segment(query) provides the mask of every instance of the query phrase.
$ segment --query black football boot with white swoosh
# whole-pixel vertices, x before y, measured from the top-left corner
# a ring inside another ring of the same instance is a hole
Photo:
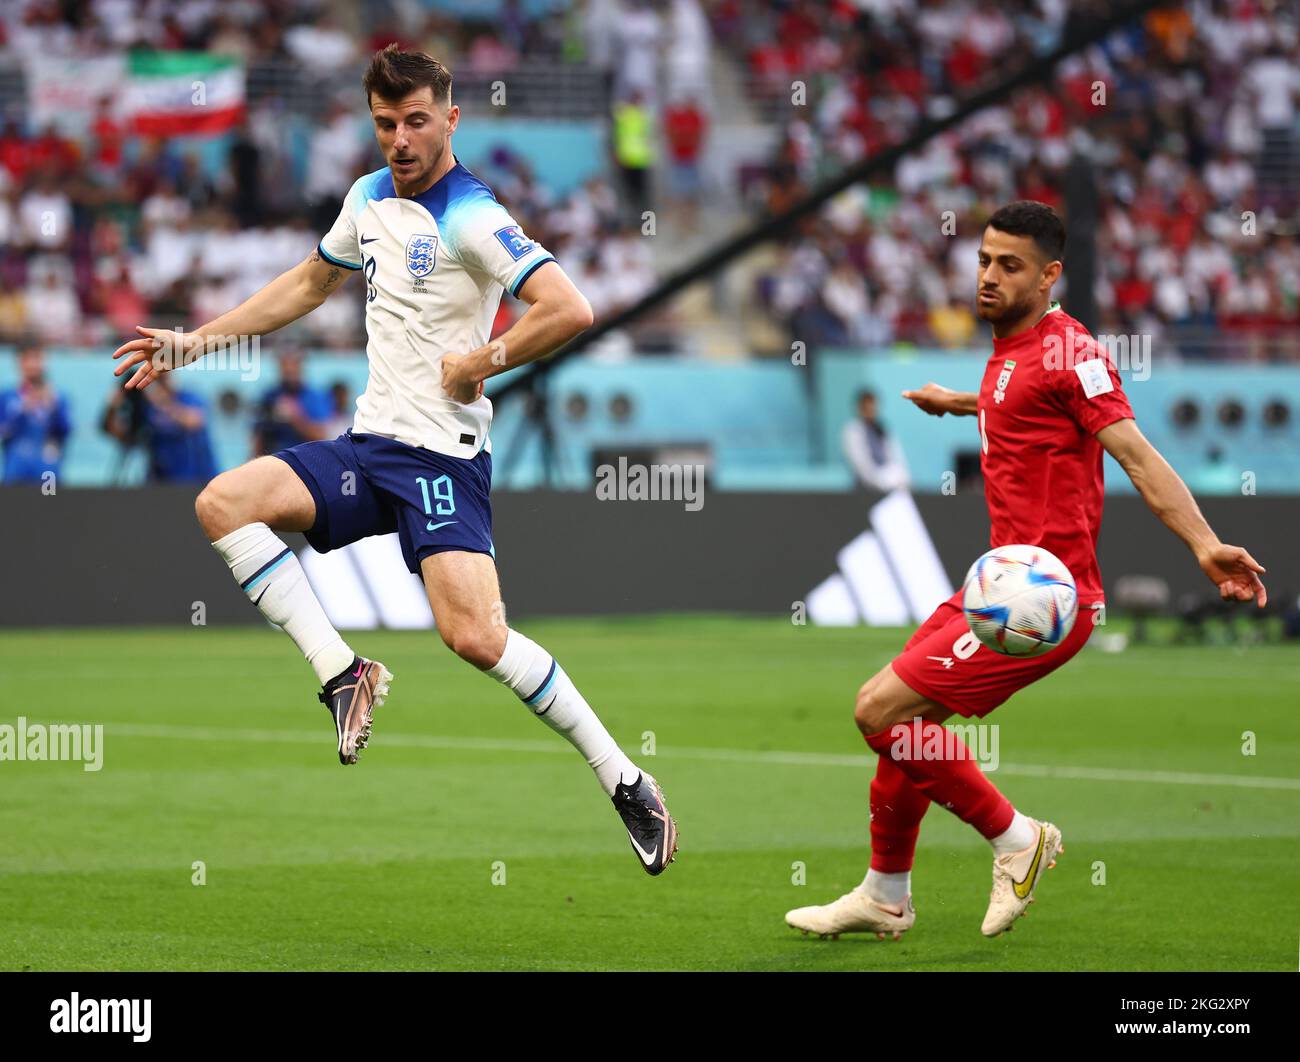
[[[673,860],[677,847],[677,827],[667,809],[663,792],[654,778],[642,772],[632,784],[619,783],[611,800],[627,828],[632,846],[647,873],[658,876]]]
[[[373,710],[383,704],[388,694],[393,675],[382,663],[354,656],[353,664],[325,685],[318,698],[328,708],[336,727],[338,756],[341,764],[348,765],[357,763],[360,750],[367,746],[371,733]]]

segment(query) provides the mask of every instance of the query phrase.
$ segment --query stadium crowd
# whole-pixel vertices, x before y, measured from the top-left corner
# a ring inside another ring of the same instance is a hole
[[[1300,358],[1300,213],[1300,25],[1262,0],[1194,0],[1159,8],[1131,30],[1061,65],[1051,86],[1020,90],[1004,105],[989,108],[903,161],[889,180],[848,191],[786,242],[759,282],[758,303],[809,345],[904,342],[959,347],[974,341],[978,325],[973,313],[975,249],[982,220],[1000,203],[1024,197],[1062,206],[1067,169],[1076,153],[1092,161],[1099,186],[1099,333],[1152,335],[1185,355]],[[720,0],[712,8],[715,37],[747,71],[755,94],[786,117],[778,149],[755,198],[776,211],[803,196],[821,179],[902,139],[915,123],[1059,44],[1069,14],[1106,7],[1020,0],[880,0],[870,3],[775,4]],[[795,80],[807,85],[807,105],[789,106]],[[1217,341],[1209,351],[1200,342],[1213,332]]]
[[[33,129],[20,108],[11,107],[0,127],[0,343],[29,335],[40,341],[89,346],[115,341],[141,321],[186,327],[217,316],[293,265],[331,224],[353,179],[381,164],[351,89],[343,93],[336,87],[308,136],[305,165],[293,166],[282,100],[267,92],[249,99],[244,121],[229,134],[225,165],[213,171],[190,142],[134,134],[103,103],[83,139],[66,135],[52,124]],[[389,41],[465,57],[461,70],[510,63],[510,55],[556,51],[552,20],[514,14],[493,24],[492,45],[480,26],[431,11],[416,34],[383,24],[364,42],[345,34],[324,6],[307,0],[280,0],[266,5],[218,4],[196,0],[98,0],[80,5],[25,0],[0,13],[0,63],[34,52],[55,56],[95,55],[135,45],[217,51],[251,62],[300,62],[318,72],[349,68]],[[525,157],[502,145],[479,170],[532,236],[547,245],[580,283],[599,314],[612,312],[640,296],[656,279],[649,249],[639,237],[639,213],[630,214],[611,181],[596,176],[562,198],[537,181]],[[360,301],[346,296],[328,302],[299,325],[295,338],[314,346],[353,350],[365,343]],[[505,299],[497,328],[505,328],[520,308]]]
[[[1082,153],[1094,163],[1100,199],[1099,332],[1155,334],[1196,355],[1198,336],[1219,335],[1213,353],[1300,358],[1300,246],[1295,235],[1300,167],[1300,31],[1262,0],[1194,0],[1160,9],[1131,30],[1065,64],[1050,87],[1026,88],[905,160],[888,177],[846,193],[779,247],[744,306],[811,345],[901,342],[959,347],[980,341],[972,310],[974,246],[981,220],[1000,201],[1034,197],[1060,206],[1069,160]],[[903,137],[916,121],[1058,43],[1072,11],[1105,7],[1048,0],[825,0],[816,4],[740,0],[594,0],[546,18],[508,0],[490,26],[430,9],[411,24],[377,20],[367,40],[346,32],[328,3],[311,0],[219,4],[209,0],[16,0],[0,13],[0,63],[27,54],[77,56],[137,45],[217,51],[251,62],[300,63],[331,77],[390,39],[457,57],[459,69],[504,70],[524,55],[586,62],[606,73],[613,166],[562,197],[537,180],[524,154],[503,145],[480,170],[530,234],[551,248],[603,317],[638,299],[666,266],[641,234],[637,201],[665,191],[689,226],[703,194],[700,167],[713,121],[709,67],[730,56],[757,120],[780,123],[778,146],[761,179],[708,190],[774,212],[794,202],[825,177]],[[330,223],[352,179],[378,164],[351,91],[330,97],[306,137],[305,164],[293,165],[282,100],[271,91],[253,95],[217,169],[182,141],[134,135],[103,105],[81,140],[30,123],[13,107],[0,124],[0,343],[25,335],[60,344],[104,345],[143,320],[185,326],[216,316],[295,263]],[[364,339],[359,298],[344,296],[304,319],[294,339],[313,346],[355,349]],[[793,83],[806,85],[807,101],[791,106]],[[519,311],[507,298],[498,328]]]

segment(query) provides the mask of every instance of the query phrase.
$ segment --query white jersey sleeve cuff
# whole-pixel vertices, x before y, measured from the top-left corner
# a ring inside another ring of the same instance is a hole
[[[553,256],[548,253],[541,257],[527,263],[520,271],[511,282],[508,289],[511,295],[517,297],[520,289],[530,276],[539,268],[548,262],[556,261]]]
[[[321,241],[318,245],[318,250],[322,257],[332,264],[337,265],[352,270],[358,270],[362,268],[360,263],[351,263],[337,257],[329,253]]]

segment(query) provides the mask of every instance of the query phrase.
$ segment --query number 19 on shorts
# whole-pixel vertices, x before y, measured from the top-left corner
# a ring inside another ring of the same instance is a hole
[[[415,477],[421,491],[425,515],[431,517],[435,516],[446,517],[455,513],[454,486],[449,476],[444,474],[430,481],[425,477]],[[436,530],[436,526],[430,520],[428,530]]]

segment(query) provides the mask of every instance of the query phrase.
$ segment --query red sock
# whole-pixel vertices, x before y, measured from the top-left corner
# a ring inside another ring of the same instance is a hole
[[[867,744],[880,755],[881,759],[890,758],[920,792],[936,803],[947,808],[990,840],[1009,829],[1015,809],[989,780],[978,765],[969,749],[956,733],[936,722],[923,719],[904,724],[897,724],[889,729],[866,737]]]
[[[901,873],[911,870],[921,822],[932,801],[916,787],[895,761],[886,754],[878,757],[877,770],[870,787],[870,805],[871,869],[886,873]]]

